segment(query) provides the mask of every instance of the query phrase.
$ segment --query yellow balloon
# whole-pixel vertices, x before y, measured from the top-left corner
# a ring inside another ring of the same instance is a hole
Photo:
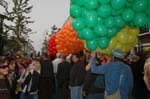
[[[129,32],[127,31],[131,28],[127,25],[120,31],[123,32]]]
[[[129,44],[127,45],[126,46],[126,50],[127,52],[131,50],[133,47],[133,45]]]
[[[101,50],[103,49],[97,48],[96,51],[97,52],[104,55],[111,55],[111,52],[112,50],[108,48]]]
[[[134,35],[130,33],[128,33],[128,39],[127,43],[134,43],[136,40],[137,36]]]
[[[112,50],[108,48],[106,50],[106,54],[109,55],[111,54]]]
[[[128,52],[127,48],[125,47],[127,46],[122,46],[122,52],[124,53]]]
[[[111,49],[115,48],[116,43],[117,45],[117,41],[116,37],[113,37],[110,42],[108,48]]]
[[[106,56],[107,52],[106,49],[104,50],[100,50],[98,51],[102,54],[105,54]]]
[[[102,51],[99,47],[98,49],[97,47],[96,52],[102,54]]]
[[[140,32],[139,28],[130,28],[129,31],[129,33],[133,35],[138,36],[138,35]]]
[[[80,40],[83,42],[84,46],[85,49],[89,51],[86,45],[86,41],[84,40]]]
[[[125,44],[127,43],[128,39],[128,31],[127,30],[125,31],[120,31],[117,35],[117,39],[120,43]]]
[[[122,44],[119,42],[118,42],[115,47],[115,49],[121,49],[122,51]]]
[[[132,47],[135,47],[138,42],[138,38],[136,38],[134,44],[133,42]]]

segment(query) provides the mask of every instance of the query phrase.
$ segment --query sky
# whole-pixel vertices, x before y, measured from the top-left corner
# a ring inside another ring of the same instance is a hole
[[[33,31],[33,32],[37,32],[31,35],[30,34],[30,38],[33,42],[32,44],[36,51],[40,51],[41,50],[43,41],[44,41],[45,35],[46,32],[50,32],[51,30],[51,26],[55,25],[60,28],[62,27],[62,26],[65,22],[69,16],[69,10],[70,4],[70,0],[31,0],[30,3],[30,5],[33,5],[33,7],[32,11],[29,16],[33,17],[30,19],[34,21],[34,23],[30,24],[29,28],[30,27]],[[3,10],[1,6],[0,8],[0,13],[2,13],[4,9]],[[9,6],[11,6],[10,1],[11,0],[6,0],[9,4]]]
[[[31,11],[31,16],[32,18],[35,22],[30,26],[34,32],[36,32],[35,34],[31,35],[30,36],[31,40],[35,41],[34,42],[33,45],[35,49],[35,50],[40,51],[42,46],[43,41],[45,37],[45,32],[49,31],[50,33],[50,27],[54,25],[54,24],[58,27],[62,27],[62,26],[67,19],[69,15],[70,0],[32,0],[31,3],[33,6],[32,13]]]

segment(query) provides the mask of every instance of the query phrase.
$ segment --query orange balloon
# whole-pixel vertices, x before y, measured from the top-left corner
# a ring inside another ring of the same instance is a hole
[[[74,54],[72,53],[76,53],[83,50],[84,49],[84,45],[82,41],[77,37],[77,33],[74,29],[73,31],[72,24],[72,20],[69,20],[61,29],[57,34],[56,39],[57,48],[58,52],[63,53],[61,54],[65,54],[67,55],[71,53]]]

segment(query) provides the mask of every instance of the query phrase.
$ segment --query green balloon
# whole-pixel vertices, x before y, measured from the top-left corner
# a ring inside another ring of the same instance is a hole
[[[104,49],[108,47],[110,40],[110,39],[106,37],[102,37],[97,40],[98,46],[102,49]]]
[[[150,29],[150,18],[147,22],[145,27],[148,29]]]
[[[70,0],[71,2],[71,4],[75,4],[76,2],[76,0]]]
[[[85,39],[86,40],[92,40],[96,37],[93,32],[90,28],[84,28],[82,31],[83,36]]]
[[[127,1],[128,0],[111,0],[111,4],[114,9],[120,9],[124,7]]]
[[[102,24],[104,21],[105,20],[101,17],[98,17],[98,24]]]
[[[128,24],[131,28],[135,28],[136,27],[133,21]]]
[[[71,5],[75,4],[81,6],[84,4],[84,0],[71,0]]]
[[[74,19],[72,25],[72,27],[76,30],[80,30],[84,28],[85,26],[84,20],[81,18],[76,18],[78,19]]]
[[[130,8],[126,9],[125,9],[122,15],[123,18],[125,22],[129,22],[133,20],[135,14],[133,10]]]
[[[150,17],[150,8],[148,7],[147,7],[144,13],[146,13],[146,15]],[[149,6],[150,6],[150,5],[149,4]]]
[[[92,41],[86,41],[86,47],[91,51],[92,51],[96,50],[97,46],[97,44],[95,40],[90,40]]]
[[[99,8],[97,10],[98,15],[103,18],[105,18],[111,15],[111,9],[112,9],[110,5],[103,5],[99,6]]]
[[[147,0],[135,0],[135,2],[133,4],[133,10],[137,12],[141,12],[146,10],[148,4]]]
[[[136,0],[127,0],[126,4],[126,8],[132,8],[133,2]]]
[[[122,29],[125,25],[125,23],[121,16],[116,16],[115,18],[114,16],[115,24],[116,22],[115,26],[120,29],[121,27]]]
[[[94,11],[89,11],[88,13],[87,11],[87,16],[85,17],[85,21],[88,27],[95,27],[95,26],[98,22],[98,16],[96,12]]]
[[[79,38],[80,39],[84,39],[82,31],[78,31],[77,34],[77,35]]]
[[[107,28],[102,24],[98,24],[98,25],[94,27],[94,32],[95,32],[97,36],[102,36],[100,37],[105,36],[107,35]]]
[[[112,0],[99,0],[97,1],[101,4],[107,4]]]
[[[132,8],[133,3],[129,2],[126,3],[126,8]]]
[[[145,10],[146,15],[149,17],[150,17],[150,0],[148,0],[147,8]]]
[[[113,16],[117,16],[122,14],[125,8],[120,8],[122,9],[112,9],[112,14]]]
[[[145,14],[141,12],[142,13],[137,13],[135,16],[134,20],[134,24],[138,27],[142,27],[146,25],[147,18]]]
[[[115,36],[116,35],[118,31],[117,28],[109,28],[108,31],[107,37],[111,38]]]
[[[82,12],[81,17],[85,18],[87,15],[88,14],[88,10],[87,10],[84,8],[82,8]]]
[[[78,5],[71,5],[70,9],[70,13],[71,17],[75,18],[80,17],[80,16],[82,12],[81,6],[80,8]]]
[[[96,0],[84,0],[84,5],[86,9],[91,10],[92,10],[98,7],[98,1]]]
[[[104,23],[106,27],[111,28],[116,24],[114,18],[115,17],[107,17],[109,18],[105,19]]]
[[[126,2],[132,3],[136,0],[129,0]]]

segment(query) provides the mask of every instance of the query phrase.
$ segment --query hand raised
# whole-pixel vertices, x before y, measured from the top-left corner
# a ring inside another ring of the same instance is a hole
[[[94,58],[96,57],[96,52],[94,51],[92,52],[91,53],[91,57]]]

